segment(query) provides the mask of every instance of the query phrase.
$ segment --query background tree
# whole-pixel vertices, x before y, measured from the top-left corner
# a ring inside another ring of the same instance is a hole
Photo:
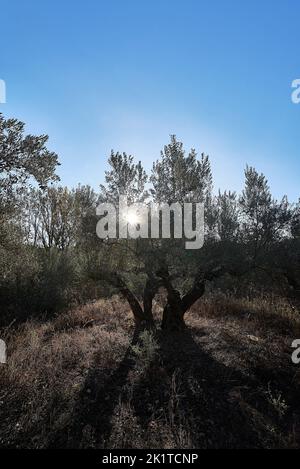
[[[0,300],[1,313],[0,317],[9,316],[10,308],[14,310],[16,305],[24,304],[25,292],[31,288],[32,282],[38,271],[35,255],[28,246],[24,244],[24,235],[23,228],[20,222],[22,205],[22,200],[24,193],[31,184],[36,184],[43,188],[51,181],[57,181],[58,177],[55,173],[58,162],[58,156],[47,149],[46,144],[48,137],[44,135],[40,136],[24,135],[24,124],[16,119],[6,119],[0,113],[0,273]]]
[[[101,200],[117,204],[121,195],[126,195],[129,203],[131,204],[135,202],[142,202],[147,198],[148,194],[145,188],[148,179],[145,170],[144,170],[140,161],[136,164],[132,156],[128,155],[124,152],[121,155],[119,152],[115,153],[112,151],[108,162],[110,169],[105,172],[105,185],[100,185],[100,196]]]

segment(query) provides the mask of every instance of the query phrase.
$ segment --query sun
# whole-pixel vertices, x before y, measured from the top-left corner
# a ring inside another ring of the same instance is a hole
[[[132,211],[128,211],[127,216],[126,214],[126,219],[127,223],[131,225],[135,225],[139,224],[139,218],[136,212]]]

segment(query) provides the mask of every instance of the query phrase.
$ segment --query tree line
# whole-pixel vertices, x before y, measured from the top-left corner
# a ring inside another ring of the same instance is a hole
[[[300,295],[300,201],[291,204],[285,196],[280,201],[273,199],[266,177],[252,167],[246,166],[244,188],[241,194],[229,191],[214,193],[210,158],[204,154],[198,156],[194,149],[186,152],[182,143],[173,135],[148,175],[141,162],[124,153],[112,152],[108,160],[108,167],[98,191],[86,185],[69,188],[61,186],[56,171],[59,164],[58,156],[47,149],[47,136],[26,135],[24,125],[16,119],[6,119],[0,113],[0,293],[1,323],[7,323],[13,319],[22,320],[33,315],[48,317],[75,303],[119,293],[130,305],[136,325],[153,327],[152,305],[157,293],[163,289],[166,293],[166,297],[161,326],[166,330],[184,329],[184,315],[206,291],[220,290],[236,295],[272,293],[287,297],[293,305],[298,306]],[[117,203],[119,195],[126,195],[129,203],[150,202],[161,204],[203,202],[205,209],[205,241],[202,249],[189,251],[185,247],[184,239],[116,239],[100,240],[96,235],[96,207],[101,202]]]

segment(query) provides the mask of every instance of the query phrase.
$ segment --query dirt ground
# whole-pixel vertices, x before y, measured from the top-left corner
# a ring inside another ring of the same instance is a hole
[[[237,300],[222,295],[201,299],[186,316],[187,327],[185,332],[165,336],[159,329],[155,332],[144,332],[140,338],[135,333],[131,314],[127,305],[118,298],[98,301],[72,310],[46,322],[29,321],[17,328],[0,332],[8,344],[8,363],[0,366],[0,446],[11,448],[177,448],[300,448],[300,366],[291,363],[292,341],[300,337],[300,314],[278,298],[274,300],[267,299]],[[159,301],[154,308],[158,319],[161,314],[161,305]]]

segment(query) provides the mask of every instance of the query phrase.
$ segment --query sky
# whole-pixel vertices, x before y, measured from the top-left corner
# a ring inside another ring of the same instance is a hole
[[[245,164],[251,165],[267,176],[274,196],[278,198],[286,193],[291,201],[299,199],[300,149],[300,105],[291,103],[292,81],[300,77],[299,28],[300,4],[299,0],[101,0],[25,0],[0,0],[0,78],[6,82],[6,104],[0,104],[0,111],[7,117],[15,117],[25,122],[27,133],[49,134],[49,148],[58,153],[61,165],[58,171],[63,185],[89,184],[96,188],[102,183],[111,149],[133,154],[149,171],[172,133],[186,146],[210,155],[213,170],[215,190],[229,189],[237,191],[242,190]]]

